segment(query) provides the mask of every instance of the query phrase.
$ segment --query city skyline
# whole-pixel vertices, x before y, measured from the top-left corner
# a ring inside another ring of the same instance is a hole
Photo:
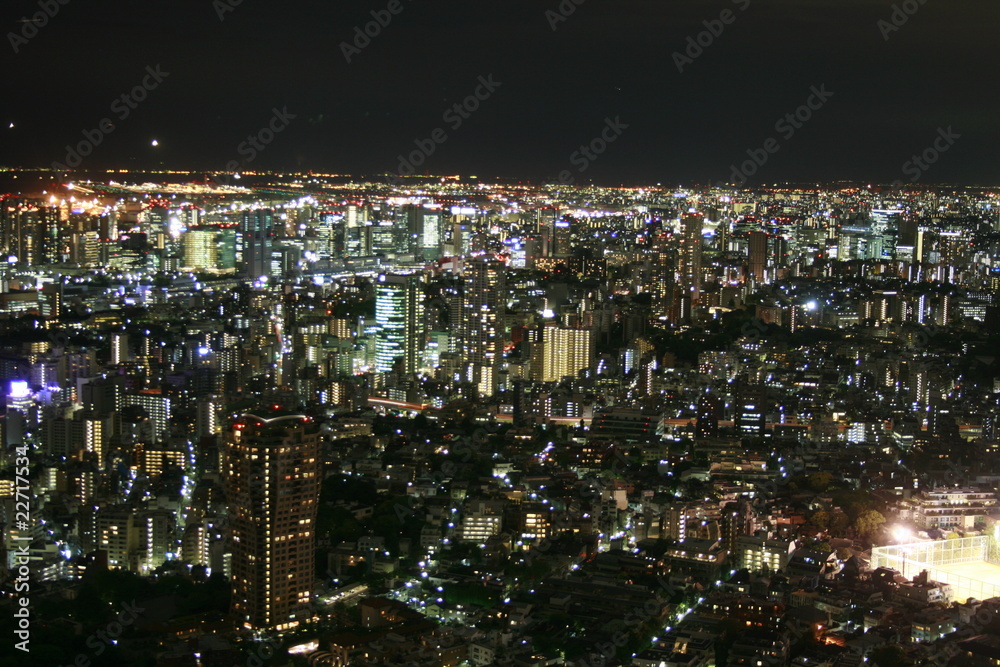
[[[0,658],[38,651],[57,664],[113,662],[157,667],[267,663],[291,667],[426,663],[427,667],[700,665],[893,664],[896,657],[988,656],[1000,610],[1000,358],[1000,189],[845,185],[829,187],[597,187],[400,176],[375,182],[318,173],[93,173],[12,170],[0,182],[0,351],[0,528],[0,619],[17,639]]]
[[[0,636],[0,667],[709,667],[986,667],[1000,663],[1000,194],[997,0],[700,0],[561,0],[167,1],[10,0],[0,9],[6,94],[0,97]]]

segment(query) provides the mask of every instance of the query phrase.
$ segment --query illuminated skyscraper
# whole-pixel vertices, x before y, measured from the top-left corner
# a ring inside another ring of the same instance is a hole
[[[111,335],[111,363],[116,366],[123,363],[130,361],[130,349],[128,332],[116,332]]]
[[[915,256],[915,253],[919,231],[919,223],[917,218],[913,217],[905,217],[900,216],[898,220],[898,237],[896,247],[895,259],[910,262],[919,262],[920,258]]]
[[[0,198],[0,252],[5,256],[17,252],[18,246],[18,240],[20,212],[20,208],[17,204],[17,200],[8,194]]]
[[[416,373],[420,365],[425,336],[424,327],[424,297],[420,277],[415,275],[380,275],[376,290],[376,301],[375,316],[378,329],[376,340],[376,372],[390,372],[397,357],[403,359],[405,373],[410,374]]]
[[[83,448],[87,454],[92,456],[98,468],[103,470],[110,441],[114,431],[114,418],[109,415],[96,415],[88,411],[79,411],[75,416],[74,422],[81,426],[83,441]]]
[[[344,239],[344,252],[345,256],[354,257],[368,254],[365,250],[365,231],[364,222],[359,216],[359,208],[356,204],[351,204],[346,207],[344,219],[344,227],[343,231]]]
[[[875,209],[870,212],[871,226],[869,235],[869,254],[871,259],[891,259],[896,257],[897,245],[899,240],[900,224],[903,212],[901,209]],[[907,252],[908,257],[913,253]]]
[[[572,248],[572,236],[573,232],[571,220],[562,219],[553,222],[553,231],[552,235],[553,241],[553,254],[558,256],[571,254]]]
[[[168,425],[171,418],[171,408],[172,402],[169,396],[164,395],[160,389],[153,389],[149,390],[141,390],[135,394],[126,395],[125,405],[140,406],[146,413],[151,424],[151,434],[154,442],[158,442],[166,438]]]
[[[239,268],[241,277],[257,280],[264,276],[271,277],[271,258],[272,242],[274,235],[274,212],[270,209],[257,209],[243,212],[240,225],[241,257]]]
[[[735,393],[735,425],[740,435],[761,437],[765,436],[766,400],[766,395],[763,387],[740,381],[737,386]]]
[[[252,630],[287,630],[298,626],[310,616],[309,606],[314,578],[315,525],[320,484],[318,459],[320,434],[315,424],[302,415],[285,415],[267,418],[245,413],[230,429],[224,451],[223,468],[233,544],[232,561],[233,612],[239,626]]]
[[[139,524],[137,528],[138,534],[138,561],[139,571],[143,573],[151,572],[169,560],[177,559],[180,544],[175,534],[176,518],[173,511],[162,509],[153,509],[140,512],[134,517],[134,521]]]
[[[5,233],[6,237],[6,250],[11,256],[15,256],[20,263],[33,263],[35,259],[37,236],[33,233],[34,225],[34,216],[29,206],[17,204],[8,199],[6,209]]]
[[[34,406],[34,400],[28,382],[20,380],[14,380],[9,383],[9,391],[7,401],[7,405],[8,409],[16,410],[26,415],[30,412]]]
[[[399,238],[398,251],[408,254],[412,254],[424,261],[431,261],[439,258],[442,239],[443,221],[443,211],[439,206],[428,204],[423,206],[413,205],[406,205],[401,213],[405,220],[406,230],[405,239]]]
[[[422,227],[420,241],[420,248],[422,255],[424,261],[432,261],[438,259],[440,253],[442,222],[442,211],[438,209],[426,210],[423,213]]]
[[[505,263],[488,255],[470,260],[466,267],[466,282],[462,318],[463,349],[468,370],[468,380],[476,385],[480,394],[491,397],[496,391],[503,350],[503,323],[506,301]]]
[[[702,259],[702,248],[703,238],[702,233],[704,216],[699,213],[686,213],[682,217],[681,262],[681,280],[685,293],[691,297],[692,305],[697,305],[700,298]]]
[[[58,207],[54,206],[39,207],[36,217],[35,231],[36,235],[34,263],[41,264],[61,262],[62,247],[60,217]]]
[[[6,425],[5,440],[7,445],[18,444],[23,444],[26,433],[31,432],[37,422],[37,406],[27,381],[19,380],[10,381],[6,401]]]
[[[138,555],[138,551],[140,536],[140,527],[134,519],[133,510],[126,506],[108,506],[101,509],[96,516],[95,525],[95,548],[107,552],[108,566],[113,569],[131,569],[133,558]]]
[[[592,366],[595,347],[595,339],[592,329],[574,329],[555,327],[546,327],[543,331],[543,369],[541,382],[559,382],[565,377],[576,377],[579,372]]]
[[[674,289],[676,252],[671,252],[672,240],[671,235],[664,233],[657,233],[652,239],[650,244],[651,266],[651,282],[650,289],[653,299],[654,314],[661,315],[665,313]]]
[[[217,228],[207,227],[208,228],[190,229],[184,233],[183,242],[183,267],[195,270],[215,270],[219,263],[219,232]]]

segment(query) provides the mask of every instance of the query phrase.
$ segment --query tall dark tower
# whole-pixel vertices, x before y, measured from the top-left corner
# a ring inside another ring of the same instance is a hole
[[[657,234],[652,238],[650,246],[651,272],[651,291],[653,295],[653,301],[654,313],[658,315],[666,314],[670,303],[672,303],[673,291],[675,287],[674,277],[676,264],[676,250],[670,246],[676,246],[671,235],[662,232]]]
[[[240,227],[240,236],[242,252],[240,264],[240,276],[252,280],[257,280],[264,276],[271,278],[271,256],[272,242],[274,235],[273,225],[274,211],[270,209],[257,209],[243,211]]]
[[[232,610],[239,626],[249,630],[288,630],[299,626],[310,617],[309,605],[314,578],[315,529],[320,482],[319,471],[319,430],[311,420],[303,415],[287,414],[267,418],[245,413],[230,429],[224,450],[223,469],[233,545],[232,558]]]
[[[696,306],[699,302],[700,298],[702,259],[703,229],[704,216],[699,213],[687,213],[682,216],[681,263],[681,275],[684,291],[691,299],[692,306]]]
[[[758,286],[765,284],[765,274],[767,258],[767,254],[768,238],[766,233],[761,231],[754,231],[749,233],[749,274],[753,277],[755,285]]]
[[[719,431],[719,423],[721,412],[721,405],[719,399],[715,396],[711,394],[704,394],[699,400],[697,407],[697,418],[695,432],[696,438],[709,438],[718,437]]]
[[[572,252],[573,219],[561,219],[553,221],[553,230],[552,235],[554,247],[553,255],[560,256],[568,255]]]
[[[513,383],[513,399],[512,401],[513,413],[512,417],[514,426],[522,426],[525,422],[525,409],[527,400],[525,384],[523,380],[515,380]]]
[[[9,255],[16,255],[19,248],[19,225],[20,209],[13,196],[8,195],[0,199],[0,251],[5,261]]]

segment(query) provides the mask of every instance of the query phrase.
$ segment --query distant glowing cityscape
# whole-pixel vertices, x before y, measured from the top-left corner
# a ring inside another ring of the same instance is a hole
[[[5,526],[0,593],[14,611],[29,592],[33,647],[68,665],[79,651],[91,665],[316,665],[732,667],[997,664],[1000,653],[1000,189],[838,184],[815,186],[608,187],[492,182],[460,175],[369,178],[309,173],[86,172],[5,171],[0,206],[0,369],[5,408],[0,417],[0,522]]]

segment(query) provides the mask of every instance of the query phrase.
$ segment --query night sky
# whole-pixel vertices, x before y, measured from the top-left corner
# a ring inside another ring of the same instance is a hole
[[[917,182],[1000,185],[998,102],[1000,98],[1000,4],[993,0],[907,0],[914,13],[885,39],[894,3],[881,0],[739,0],[684,2],[641,0],[562,0],[574,12],[552,28],[560,0],[395,0],[402,9],[348,64],[342,47],[390,1],[220,0],[70,0],[59,8],[46,25],[19,21],[40,11],[38,0],[7,0],[3,6],[5,85],[0,101],[0,164],[12,167],[50,166],[108,117],[115,127],[82,163],[83,168],[223,169],[234,161],[243,169],[306,170],[362,175],[398,170],[399,157],[441,127],[446,137],[418,171],[551,181],[568,169],[579,184],[703,184],[730,180],[732,167],[773,137],[779,147],[750,179],[750,183],[909,180],[903,164],[932,145],[943,128],[959,136]],[[490,75],[501,84],[458,128],[443,115]],[[776,130],[776,123],[808,100],[812,86],[834,93],[792,135]],[[142,83],[148,65],[169,74],[123,119],[113,101]],[[731,21],[680,73],[674,57],[725,11]],[[573,151],[600,135],[610,117],[628,125],[596,160],[583,162]],[[251,159],[243,140],[269,125],[276,107],[296,117]]]

